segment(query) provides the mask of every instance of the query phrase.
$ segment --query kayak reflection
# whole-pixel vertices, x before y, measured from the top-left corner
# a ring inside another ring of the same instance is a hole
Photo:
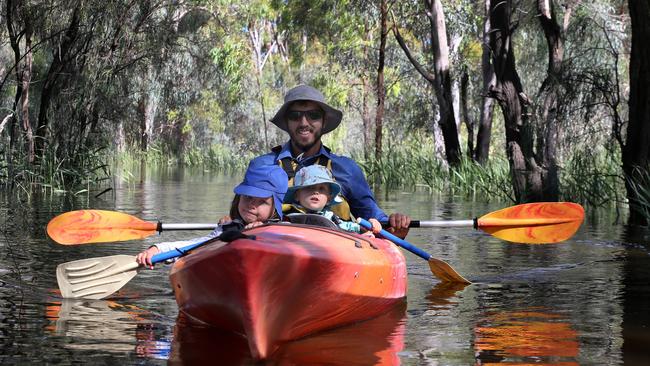
[[[560,315],[549,313],[540,308],[533,308],[522,311],[504,312],[493,314],[482,320],[475,330],[475,345],[478,364],[483,365],[490,365],[494,363],[513,363],[520,364],[534,359],[536,365],[577,365],[576,359],[579,353],[579,344],[576,330]]]
[[[406,302],[396,305],[384,314],[369,320],[322,332],[283,344],[266,360],[266,364],[293,365],[316,364],[367,365],[400,365],[398,354],[404,347],[404,341],[406,314]],[[169,363],[176,365],[210,364],[215,363],[233,365],[255,363],[250,353],[247,340],[242,336],[194,323],[189,320],[181,312],[176,324]]]

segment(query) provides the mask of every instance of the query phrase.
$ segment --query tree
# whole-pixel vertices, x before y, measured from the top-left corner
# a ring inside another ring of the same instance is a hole
[[[647,224],[648,219],[643,215],[641,197],[641,192],[634,187],[635,183],[646,187],[650,186],[650,182],[646,179],[650,166],[650,47],[647,42],[650,37],[650,4],[645,0],[629,0],[628,5],[631,22],[631,49],[629,73],[630,80],[629,107],[629,120],[625,145],[622,151],[623,170],[627,178],[626,183],[626,189],[630,207],[630,224]]]
[[[497,100],[504,117],[506,133],[506,153],[508,158],[516,201],[521,202],[539,201],[543,198],[542,191],[541,168],[535,160],[532,141],[532,132],[527,111],[530,101],[524,92],[521,80],[516,69],[513,36],[516,26],[513,21],[514,4],[511,0],[490,2],[490,22],[492,29],[490,40],[490,46],[492,50],[492,61],[494,66],[497,83],[490,91],[490,95]]]
[[[484,164],[488,161],[490,148],[492,125],[494,105],[494,99],[489,96],[490,89],[494,87],[496,81],[493,67],[490,58],[490,36],[491,32],[490,19],[490,15],[491,0],[485,0],[482,50],[482,57],[481,61],[482,67],[483,92],[479,123],[477,135],[476,148],[473,157],[479,164]]]
[[[453,104],[451,75],[449,57],[449,47],[444,13],[441,0],[424,0],[424,10],[429,21],[430,31],[430,37],[429,41],[432,46],[433,72],[428,71],[414,56],[400,33],[397,24],[393,28],[393,32],[400,46],[417,71],[432,85],[438,105],[440,117],[437,123],[441,130],[444,141],[446,159],[450,166],[460,165],[461,151]]]

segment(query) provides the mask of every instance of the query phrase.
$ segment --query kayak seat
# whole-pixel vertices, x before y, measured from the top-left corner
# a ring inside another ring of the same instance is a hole
[[[291,223],[309,225],[324,227],[335,229],[340,229],[335,223],[328,219],[320,215],[314,214],[292,214],[284,217]]]

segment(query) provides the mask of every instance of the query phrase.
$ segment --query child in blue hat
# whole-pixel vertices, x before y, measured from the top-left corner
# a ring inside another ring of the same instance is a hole
[[[243,182],[234,188],[235,196],[230,207],[230,217],[222,218],[216,229],[207,236],[183,241],[165,242],[154,245],[136,256],[136,261],[142,265],[152,266],[151,259],[157,253],[172,250],[204,241],[220,236],[226,227],[236,226],[240,229],[258,226],[270,221],[279,221],[283,218],[282,203],[288,188],[288,178],[286,172],[278,165],[258,165],[249,167],[245,174]]]
[[[308,213],[321,215],[332,221],[343,230],[360,233],[364,230],[358,223],[347,221],[343,221],[334,214],[330,207],[340,203],[338,196],[341,190],[340,185],[334,181],[330,172],[326,167],[315,164],[300,169],[296,174],[294,178],[294,185],[289,188],[284,198],[284,203],[292,204],[292,208],[287,215]],[[368,221],[373,225],[372,232],[377,233],[382,229],[381,225],[378,220],[371,218]]]

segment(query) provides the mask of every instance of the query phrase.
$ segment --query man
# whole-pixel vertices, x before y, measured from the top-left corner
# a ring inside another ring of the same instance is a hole
[[[335,214],[344,219],[349,218],[349,214],[367,219],[375,218],[381,221],[389,221],[393,234],[404,238],[408,232],[408,227],[411,221],[409,216],[398,213],[394,213],[389,216],[384,213],[378,206],[361,169],[352,159],[334,154],[322,144],[321,139],[322,135],[332,131],[339,125],[342,119],[342,112],[328,105],[322,93],[311,86],[305,85],[300,85],[288,91],[284,99],[284,103],[270,121],[289,134],[290,140],[285,145],[274,147],[272,152],[253,159],[249,165],[264,164],[278,164],[282,166],[290,177],[290,186],[296,171],[302,167],[317,164],[323,165],[330,169],[335,180],[341,187],[342,204],[338,205],[342,209]]]

